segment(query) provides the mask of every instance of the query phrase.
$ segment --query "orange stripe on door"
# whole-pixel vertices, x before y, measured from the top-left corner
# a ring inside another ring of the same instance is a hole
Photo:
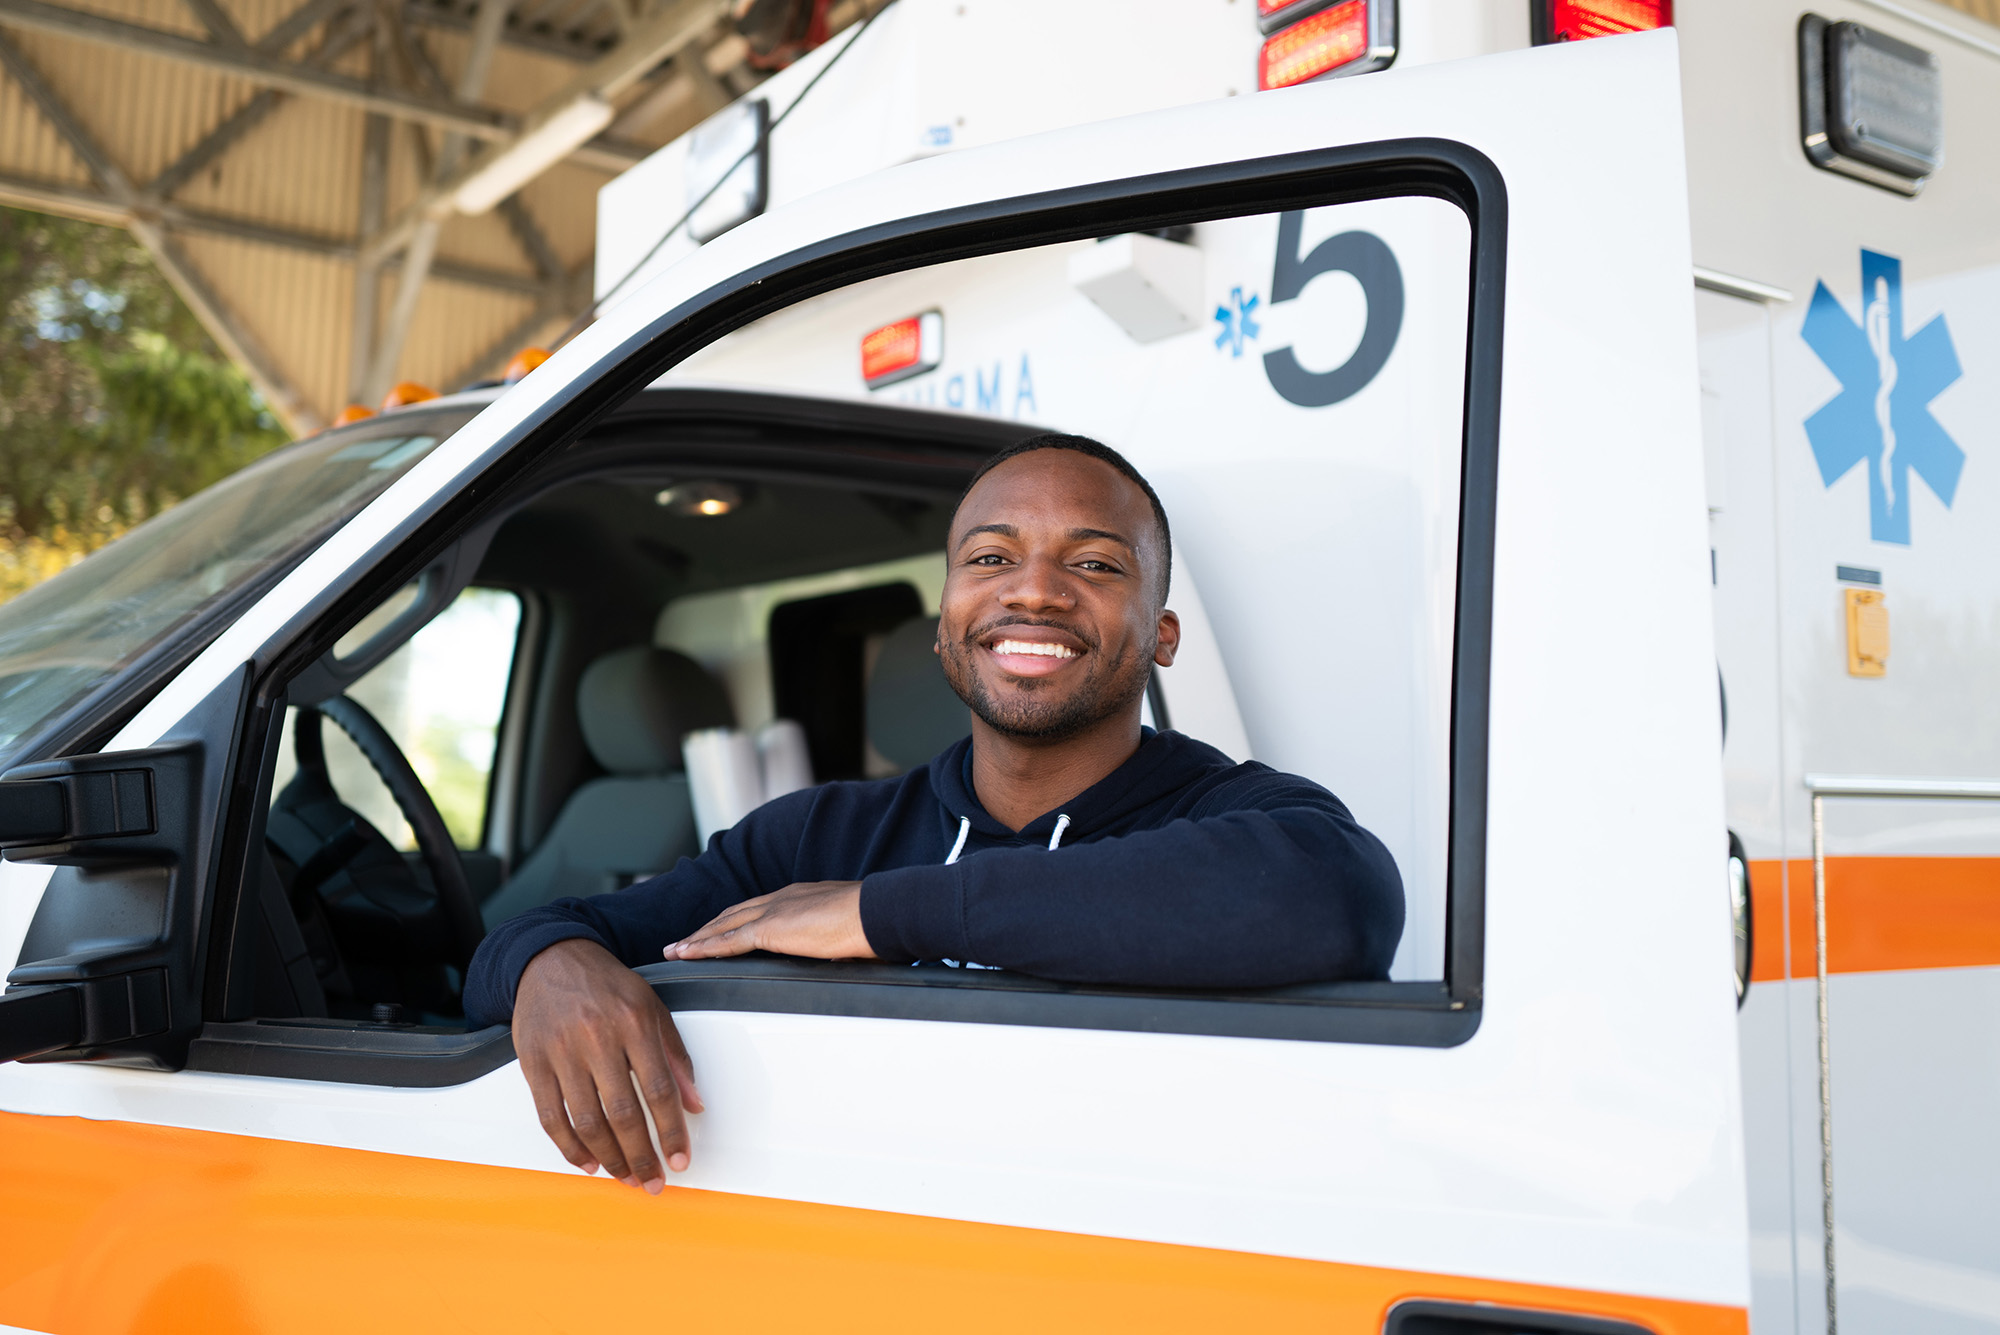
[[[1831,857],[1827,859],[1828,968],[1835,973],[2000,965],[2000,858],[1932,857]],[[1785,865],[1776,860],[1753,862],[1751,870],[1755,939],[1752,981],[1773,981],[1785,978],[1781,877],[1788,866],[1792,977],[1809,978],[1816,974],[1812,860],[1795,858]]]
[[[1738,1335],[1748,1329],[1744,1310],[886,1213],[676,1188],[655,1199],[606,1181],[134,1124],[0,1113],[0,1321],[69,1335],[278,1332],[525,1330],[594,1334],[616,1330],[951,1331],[1379,1331],[1388,1307],[1406,1297],[1470,1299],[1628,1318],[1666,1335]]]

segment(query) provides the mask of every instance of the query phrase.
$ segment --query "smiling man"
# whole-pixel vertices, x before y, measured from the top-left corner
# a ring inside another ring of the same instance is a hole
[[[975,964],[1068,981],[1194,989],[1385,977],[1404,922],[1401,883],[1391,855],[1323,787],[1252,762],[1240,764],[1190,737],[1141,727],[1141,704],[1152,667],[1172,665],[1181,627],[1166,605],[1172,548],[1166,513],[1149,485],[1116,451],[1083,437],[1044,434],[1005,450],[976,473],[953,518],[936,648],[951,686],[970,708],[972,735],[900,779],[823,785],[774,800],[713,839],[703,855],[616,894],[559,901],[498,924],[472,962],[464,998],[473,1022],[508,1022],[544,1128],[571,1163],[656,1191],[689,1161],[684,1112],[702,1110],[691,1065],[667,1010],[630,966],[768,951],[802,957]],[[657,1151],[645,1127],[648,1108],[660,1135]]]

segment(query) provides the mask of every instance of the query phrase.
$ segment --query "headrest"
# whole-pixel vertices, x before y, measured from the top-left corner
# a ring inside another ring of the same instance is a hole
[[[869,740],[881,755],[906,771],[924,763],[970,732],[969,707],[951,690],[934,649],[939,619],[920,616],[901,623],[884,637],[867,687],[866,716]]]
[[[702,666],[680,652],[648,646],[637,646],[601,656],[584,671],[578,687],[578,715],[586,745],[599,765],[614,774],[655,774],[682,770],[681,740],[686,733],[704,728],[734,726],[733,712],[725,690]]]

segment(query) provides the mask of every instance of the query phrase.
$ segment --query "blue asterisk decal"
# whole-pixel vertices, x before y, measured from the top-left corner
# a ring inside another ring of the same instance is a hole
[[[1222,326],[1214,344],[1219,349],[1228,349],[1232,357],[1241,357],[1245,341],[1257,339],[1261,329],[1254,317],[1254,313],[1260,303],[1260,298],[1255,294],[1245,297],[1242,287],[1234,287],[1231,293],[1230,304],[1218,305],[1213,318]]]
[[[1841,392],[1806,420],[1805,428],[1824,483],[1828,487],[1858,464],[1866,462],[1870,496],[1871,537],[1878,542],[1910,544],[1909,475],[1914,471],[1947,507],[1952,506],[1965,455],[1930,413],[1929,403],[1962,373],[1943,315],[1937,316],[1906,340],[1900,260],[1862,250],[1862,319],[1857,323],[1821,281],[1816,287],[1801,333],[1807,343],[1842,383]]]

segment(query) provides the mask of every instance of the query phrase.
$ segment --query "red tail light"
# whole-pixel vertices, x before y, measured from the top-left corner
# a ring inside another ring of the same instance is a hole
[[[1369,53],[1369,0],[1348,0],[1313,14],[1277,32],[1264,42],[1259,61],[1259,88],[1265,90],[1292,86],[1322,76],[1358,60]]]
[[[1533,11],[1534,42],[1541,44],[1652,30],[1673,25],[1673,0],[1535,0]]]
[[[861,345],[862,376],[869,388],[888,385],[935,368],[942,360],[942,316],[934,310],[881,327],[864,335]]]
[[[1268,35],[1313,12],[1327,8],[1333,0],[1258,0],[1257,11],[1261,31]]]

